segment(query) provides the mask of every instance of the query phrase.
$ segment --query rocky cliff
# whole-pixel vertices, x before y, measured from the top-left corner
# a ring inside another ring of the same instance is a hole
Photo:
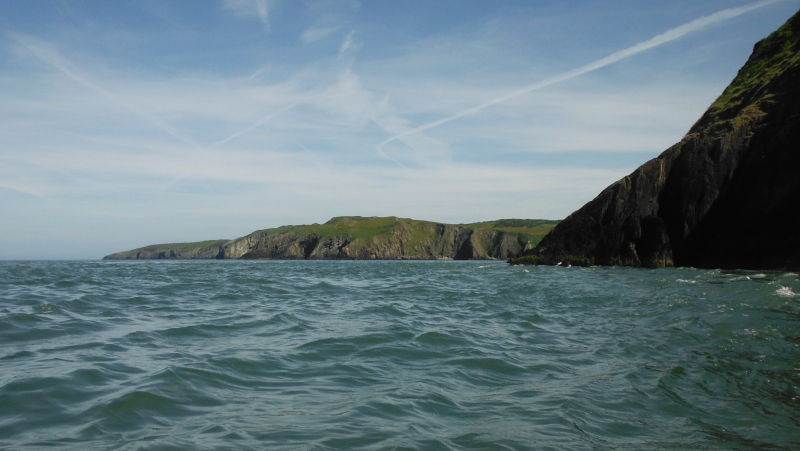
[[[562,221],[537,246],[512,263],[621,265],[639,267],[689,266],[712,268],[800,268],[800,87],[800,16],[799,12],[772,35],[756,44],[752,55],[732,82],[679,143],[604,190],[594,199]]]
[[[507,259],[533,247],[558,221],[540,220],[504,220],[470,224],[454,225],[391,217],[386,218],[336,217],[324,224],[282,227],[257,231],[239,239],[180,244],[156,245],[108,255],[103,259],[309,259],[313,260],[334,259]]]
[[[209,241],[190,243],[179,243],[152,245],[128,251],[115,253],[104,257],[104,259],[124,260],[147,259],[214,259],[220,257],[223,246],[229,242],[229,240],[211,240]]]

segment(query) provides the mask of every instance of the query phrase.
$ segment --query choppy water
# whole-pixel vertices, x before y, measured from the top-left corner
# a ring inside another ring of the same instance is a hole
[[[0,449],[407,449],[444,450],[475,449],[641,450],[688,449],[800,449],[800,282],[795,274],[666,269],[514,267],[492,262],[291,262],[287,261],[105,262],[0,262]]]

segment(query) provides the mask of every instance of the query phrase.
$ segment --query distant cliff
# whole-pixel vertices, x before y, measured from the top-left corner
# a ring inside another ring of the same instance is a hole
[[[772,35],[756,44],[753,53],[736,77],[681,141],[601,192],[596,198],[572,214],[551,231],[534,249],[512,263],[624,265],[638,267],[690,266],[712,268],[800,268],[800,92],[800,16],[799,12]]]
[[[469,224],[453,225],[391,217],[336,217],[324,224],[289,226],[257,231],[239,239],[155,245],[109,255],[103,259],[308,259],[315,260],[338,259],[416,259],[422,260],[439,259],[507,259],[535,246],[558,221],[512,219]]]

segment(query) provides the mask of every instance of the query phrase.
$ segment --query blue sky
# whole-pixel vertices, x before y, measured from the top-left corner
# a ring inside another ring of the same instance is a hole
[[[91,258],[148,244],[238,237],[260,228],[325,221],[337,215],[396,216],[455,223],[507,218],[563,218],[619,178],[679,140],[746,62],[755,42],[767,36],[800,8],[800,0],[754,1],[717,0],[653,2],[631,1],[401,1],[206,0],[202,1],[3,0],[0,11],[0,259]]]

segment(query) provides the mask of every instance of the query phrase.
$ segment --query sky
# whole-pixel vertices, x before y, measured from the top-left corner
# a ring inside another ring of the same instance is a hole
[[[336,1],[276,0],[0,0],[0,259],[90,259],[150,244],[238,238],[255,230],[283,225],[321,223],[335,216],[394,216],[450,223],[463,223],[508,218],[562,219],[597,195],[604,188],[679,141],[745,63],[755,43],[776,29],[800,8],[800,0],[671,0],[667,2],[620,1],[458,0]]]

